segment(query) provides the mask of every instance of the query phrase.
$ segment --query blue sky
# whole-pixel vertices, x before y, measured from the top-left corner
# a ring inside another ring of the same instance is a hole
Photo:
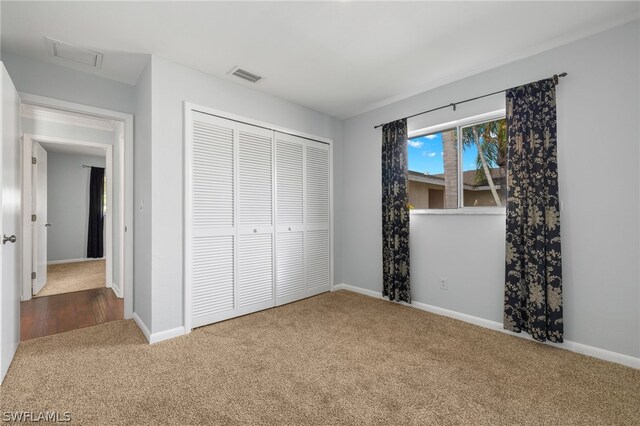
[[[442,133],[438,133],[411,139],[408,142],[409,170],[424,173],[428,173],[433,175],[444,173],[443,162],[443,154]],[[474,146],[464,150],[462,158],[463,164],[463,171],[471,170],[475,170],[475,162],[477,155],[477,150]]]

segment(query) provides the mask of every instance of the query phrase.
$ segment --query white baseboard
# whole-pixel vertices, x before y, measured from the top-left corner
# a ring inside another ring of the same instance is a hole
[[[64,260],[48,261],[47,264],[48,265],[62,264],[69,263],[85,262],[89,261],[106,260],[106,258],[102,257],[104,258],[86,258],[68,259]]]
[[[151,333],[140,317],[134,312],[132,317],[135,322],[138,326],[149,343],[149,344],[153,344],[187,334],[184,327],[178,327],[171,329],[155,333]]]
[[[151,334],[149,330],[140,317],[134,312],[132,317],[135,322],[142,332],[148,342],[150,342],[150,338]]]
[[[174,338],[186,334],[183,326],[155,333],[152,333],[148,343],[152,344],[157,343],[166,340]]]
[[[118,298],[123,298],[123,296],[119,286],[116,285],[116,283],[112,283],[111,286],[109,286]]]
[[[515,333],[504,329],[501,323],[450,310],[419,302],[414,301],[410,304],[402,302],[400,304],[422,310],[428,312],[452,318],[517,337],[539,343],[526,333]],[[559,344],[548,342],[541,343],[547,345],[604,360],[620,364],[634,368],[640,369],[640,358],[635,357],[580,343],[572,341],[565,340],[563,344]],[[341,283],[334,286],[334,291],[341,290],[346,290],[383,300],[382,293]]]
[[[354,292],[376,298],[382,299],[382,293],[349,285],[347,284],[341,283],[334,285],[333,290],[334,291],[342,290],[346,290]]]

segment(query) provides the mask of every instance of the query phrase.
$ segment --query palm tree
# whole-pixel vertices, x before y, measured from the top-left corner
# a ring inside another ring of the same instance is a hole
[[[497,206],[501,206],[502,204],[491,175],[491,168],[502,168],[506,166],[507,156],[506,119],[501,119],[469,126],[462,129],[462,141],[465,148],[475,145],[477,149],[476,166],[477,172],[475,178],[476,184],[486,180],[490,188]]]
[[[444,180],[444,184],[445,188],[444,193],[444,208],[458,208],[458,163],[457,133],[456,129],[446,131],[442,132],[443,150]]]

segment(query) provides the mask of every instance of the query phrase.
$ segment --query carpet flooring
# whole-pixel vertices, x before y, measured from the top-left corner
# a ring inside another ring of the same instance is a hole
[[[119,321],[22,342],[0,390],[0,404],[3,412],[18,410],[70,412],[74,424],[264,424],[317,425],[362,424],[585,425],[638,424],[640,420],[640,371],[540,344],[407,307],[345,291],[338,291],[194,330],[191,334],[149,346],[133,321]]]
[[[48,265],[47,272],[47,284],[33,297],[40,297],[105,287],[105,260],[99,260]]]

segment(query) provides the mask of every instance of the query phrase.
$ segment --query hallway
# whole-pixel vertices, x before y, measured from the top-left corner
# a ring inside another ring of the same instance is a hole
[[[103,287],[93,289],[57,295],[38,297],[21,303],[21,335],[20,340],[22,341],[95,325],[111,321],[123,319],[123,299],[118,299],[112,289]]]
[[[48,272],[47,283],[34,297],[41,297],[81,291],[92,289],[105,287],[105,259],[77,262],[53,264],[49,264],[47,268]]]

